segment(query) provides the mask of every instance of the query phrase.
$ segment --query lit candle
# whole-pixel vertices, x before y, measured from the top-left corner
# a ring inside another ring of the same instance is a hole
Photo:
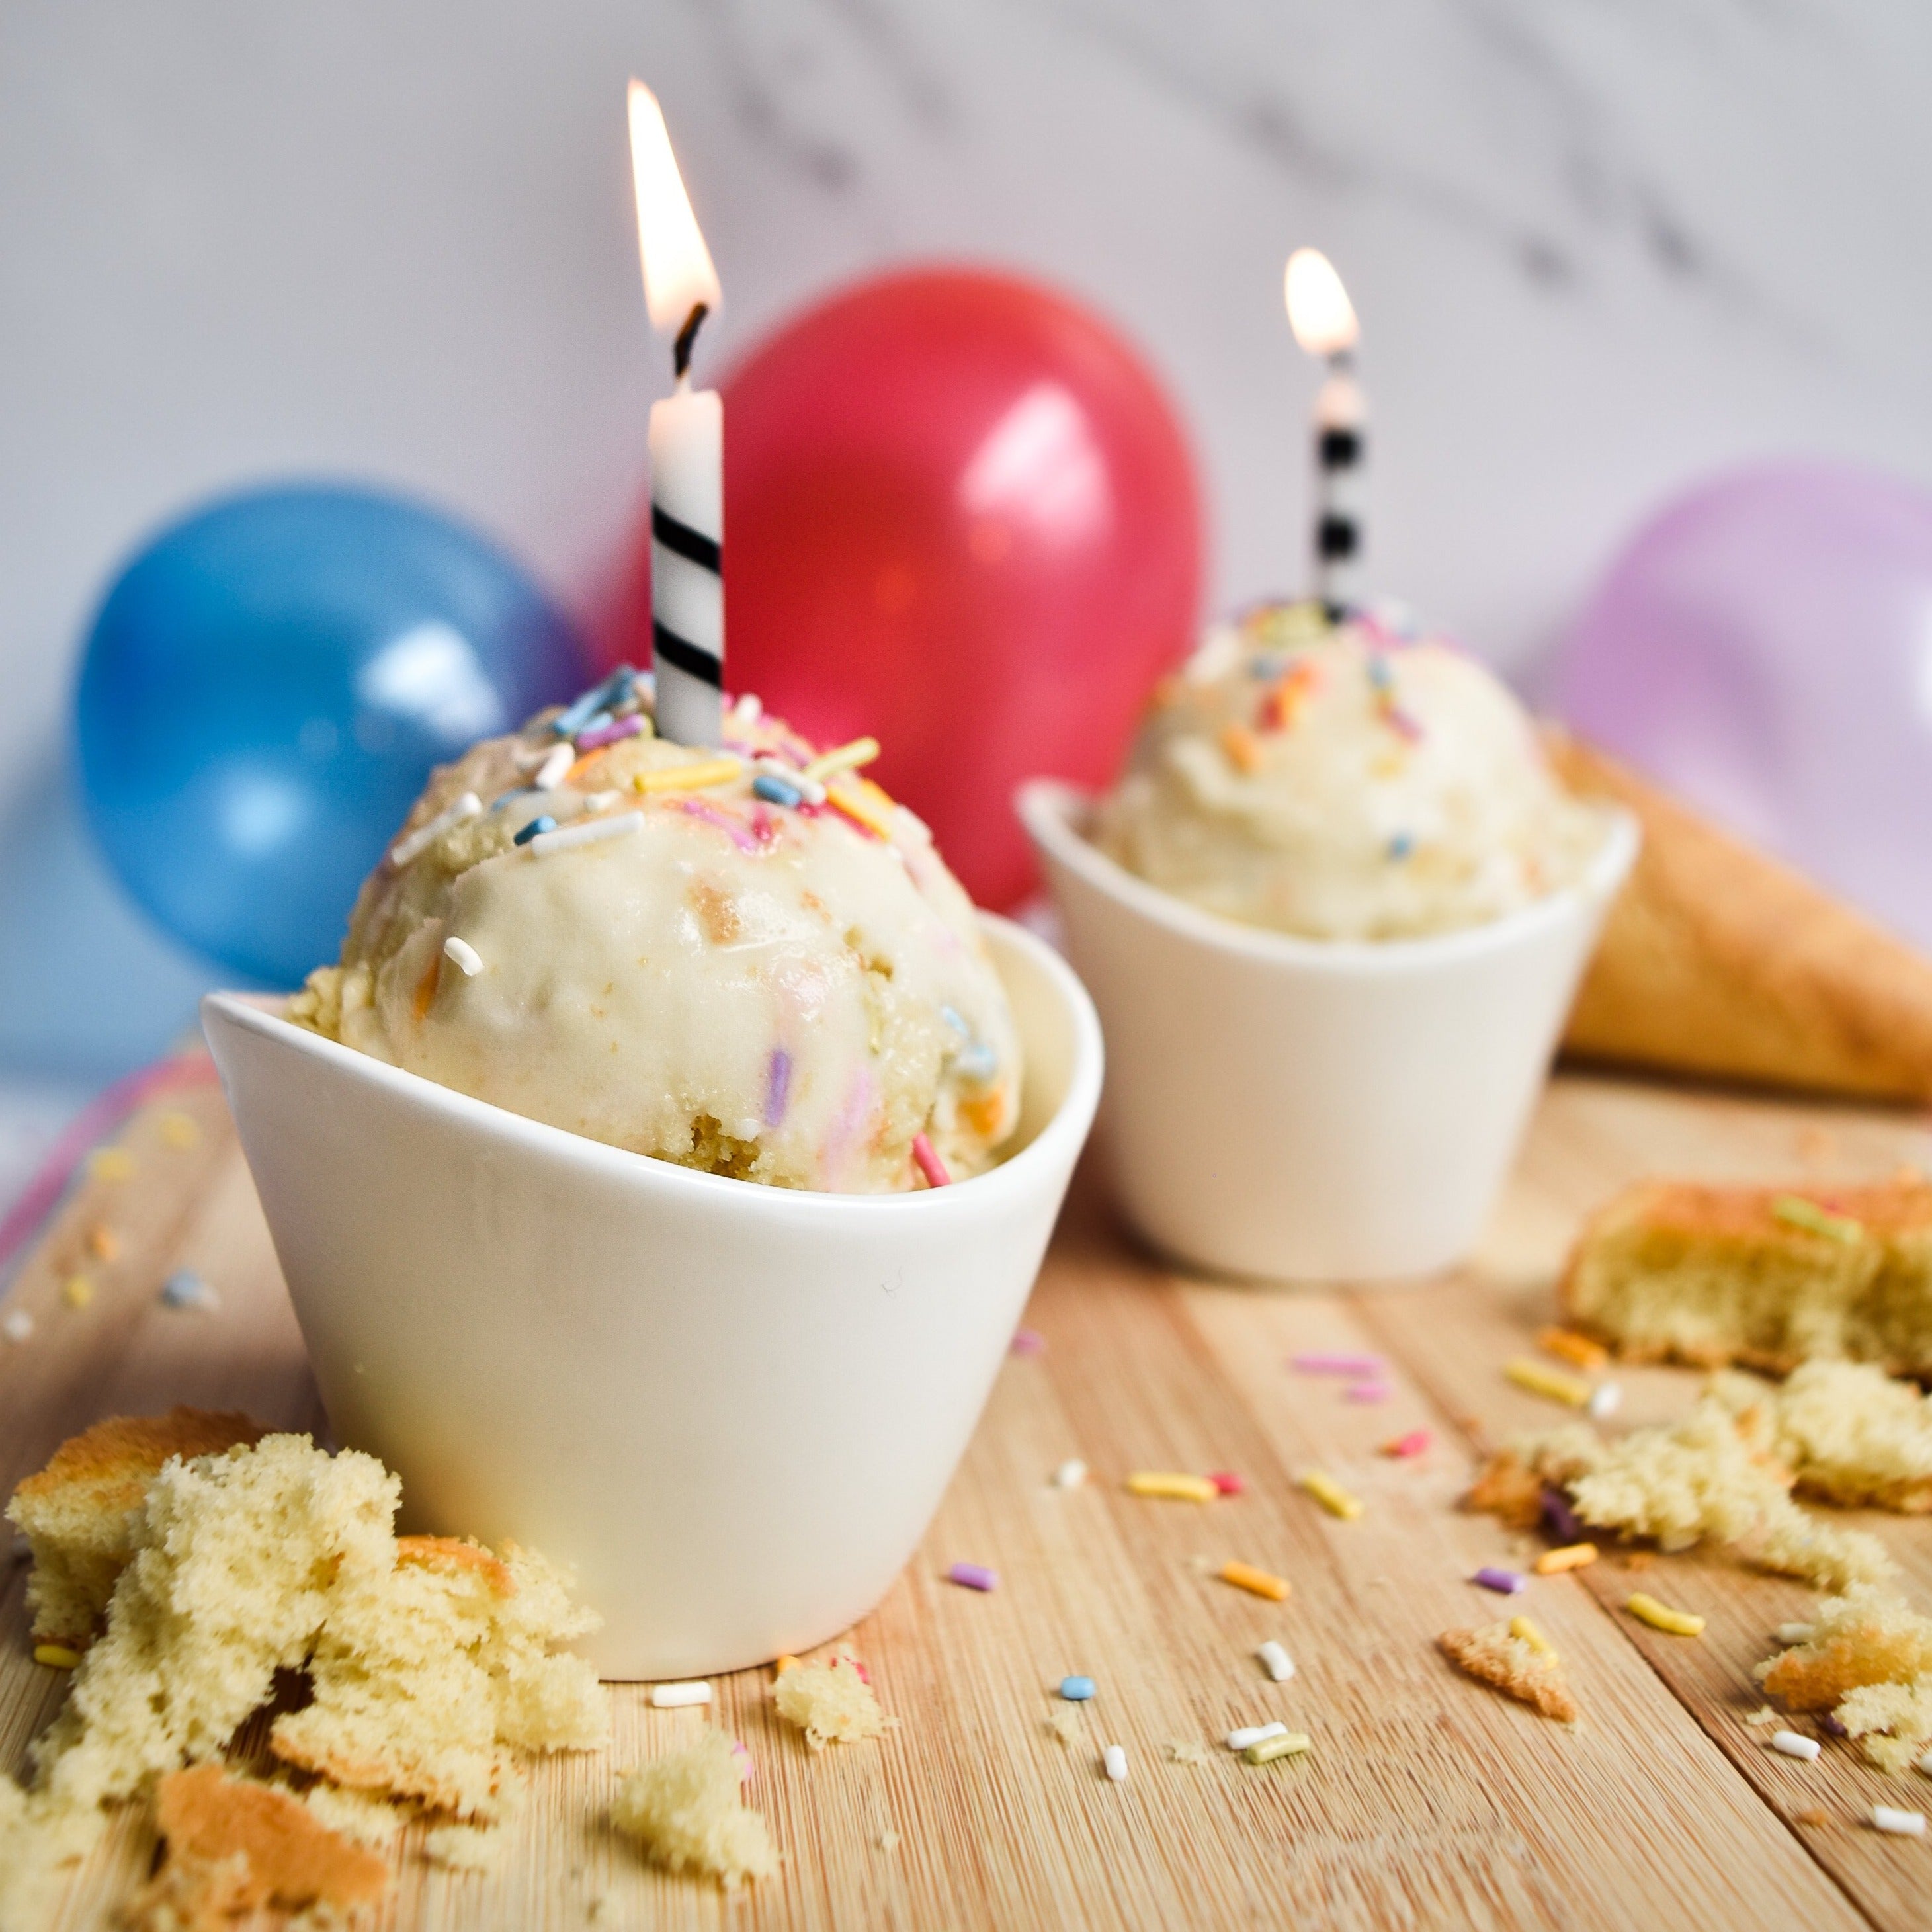
[[[721,302],[719,283],[678,171],[659,104],[650,90],[633,79],[628,88],[629,122],[644,280],[652,325],[674,338],[674,394],[651,407],[648,439],[652,468],[652,579],[656,726],[662,736],[689,746],[714,746],[722,742],[722,691],[724,640],[722,576],[722,404],[716,391],[692,389],[688,371],[698,330]]]
[[[1354,351],[1359,336],[1355,313],[1339,277],[1325,256],[1312,248],[1300,248],[1291,255],[1286,272],[1286,297],[1292,329],[1301,350],[1325,362],[1328,373],[1316,397],[1313,415],[1316,496],[1312,544],[1313,594],[1336,614],[1358,601],[1364,540],[1362,483],[1366,460],[1366,400],[1353,374]]]

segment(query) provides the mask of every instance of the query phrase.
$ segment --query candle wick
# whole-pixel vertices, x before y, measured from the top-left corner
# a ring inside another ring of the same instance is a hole
[[[687,376],[695,338],[709,312],[708,304],[702,302],[694,304],[678,334],[674,344],[674,365],[675,375],[682,383]]]

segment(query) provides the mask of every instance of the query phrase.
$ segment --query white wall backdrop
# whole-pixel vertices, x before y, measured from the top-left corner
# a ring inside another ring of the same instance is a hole
[[[1522,667],[1552,638],[1634,517],[1698,472],[1766,452],[1831,452],[1932,472],[1931,12],[1906,0],[0,0],[0,1064],[100,1067],[148,1049],[187,1016],[202,970],[146,935],[58,819],[64,718],[77,638],[106,572],[144,530],[202,492],[280,472],[351,472],[407,484],[468,514],[518,548],[567,600],[594,600],[640,496],[644,413],[664,375],[641,314],[621,106],[632,71],[658,89],[728,293],[712,367],[812,294],[890,261],[944,256],[1020,266],[1088,298],[1138,340],[1185,410],[1210,491],[1218,602],[1295,584],[1300,556],[1302,420],[1315,373],[1293,350],[1280,305],[1280,265],[1298,242],[1325,248],[1355,296],[1375,413],[1374,574],[1505,664]]]

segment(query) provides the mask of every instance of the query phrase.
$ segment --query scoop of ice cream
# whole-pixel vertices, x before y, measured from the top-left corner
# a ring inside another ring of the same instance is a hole
[[[727,714],[727,748],[696,751],[656,738],[642,682],[620,678],[595,713],[543,714],[515,736],[483,742],[434,776],[389,856],[363,886],[339,965],[314,973],[290,1016],[346,1045],[502,1107],[609,1144],[708,1171],[777,1185],[842,1192],[886,1192],[923,1185],[928,1152],[956,1179],[987,1168],[1017,1120],[1022,1064],[1011,1013],[966,898],[916,816],[849,769],[818,784],[803,775],[814,749],[746,700]]]
[[[1207,910],[1244,923],[1321,939],[1373,939],[1416,936],[1476,925],[1522,907],[1577,878],[1603,841],[1601,812],[1568,794],[1548,769],[1528,715],[1493,675],[1457,650],[1436,639],[1406,640],[1366,618],[1331,626],[1316,605],[1269,605],[1211,632],[1192,661],[1157,692],[1119,787],[1098,813],[1097,841],[1120,863],[1151,884]]]

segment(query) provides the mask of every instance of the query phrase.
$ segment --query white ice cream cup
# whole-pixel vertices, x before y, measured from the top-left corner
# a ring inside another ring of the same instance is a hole
[[[302,1030],[240,997],[211,995],[202,1014],[334,1432],[402,1475],[405,1526],[520,1542],[577,1570],[581,1595],[605,1620],[584,1648],[607,1677],[652,1679],[724,1672],[824,1642],[875,1606],[924,1533],[976,1421],[1030,1288],[1100,1094],[1102,1049],[1092,1004],[1064,962],[1027,932],[989,917],[985,934],[1011,1000],[1027,1058],[1018,1150],[994,1170],[945,1188],[882,1196],[802,1192],[753,1185],[645,1158],[512,1114]]]
[[[1220,1272],[1281,1280],[1360,1280],[1426,1274],[1458,1262],[1472,1249],[1510,1164],[1604,916],[1635,857],[1640,838],[1634,819],[1616,810],[1603,845],[1581,880],[1503,919],[1438,936],[1385,942],[1323,942],[1243,926],[1196,908],[1130,874],[1086,839],[1089,800],[1064,784],[1039,780],[1021,788],[1017,809],[1043,860],[1072,961],[1094,996],[1106,1036],[1109,1069],[1102,1136],[1125,1213],[1148,1240],[1178,1258]]]

